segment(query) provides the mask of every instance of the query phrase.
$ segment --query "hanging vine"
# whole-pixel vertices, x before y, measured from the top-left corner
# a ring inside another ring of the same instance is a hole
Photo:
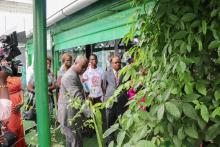
[[[133,80],[127,82],[133,87],[137,87],[141,82],[143,87],[136,95],[134,100],[129,102],[130,106],[129,110],[125,113],[111,129],[107,130],[104,137],[115,131],[117,132],[117,136],[116,141],[111,143],[110,146],[114,144],[118,146],[161,146],[166,144],[177,147],[186,146],[196,146],[205,141],[211,143],[220,145],[219,141],[220,133],[219,129],[220,125],[220,71],[220,57],[220,1],[216,0],[154,0],[131,0],[132,6],[140,8],[135,15],[136,22],[133,26],[130,32],[124,39],[125,43],[131,40],[137,35],[140,42],[127,53],[133,56],[135,61],[132,65],[125,67],[122,71],[125,75],[124,81],[127,81],[129,78]],[[148,111],[141,111],[136,103],[144,96],[148,99],[142,105],[148,108]],[[141,76],[136,73],[141,69],[145,69],[146,75]]]

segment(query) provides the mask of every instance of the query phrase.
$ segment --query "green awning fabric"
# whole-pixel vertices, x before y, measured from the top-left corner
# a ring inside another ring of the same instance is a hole
[[[55,49],[56,51],[84,45],[113,40],[123,38],[125,34],[129,32],[132,22],[132,17],[136,9],[135,8],[131,8],[121,12],[116,12],[116,13],[112,15],[92,22],[79,27],[75,28],[59,33],[54,36],[54,41]]]

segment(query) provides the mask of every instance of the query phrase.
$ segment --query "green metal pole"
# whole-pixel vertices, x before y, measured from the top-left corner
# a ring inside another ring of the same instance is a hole
[[[46,0],[33,0],[34,19],[34,30],[33,34],[34,48],[34,65],[35,87],[36,98],[37,118],[38,138],[39,146],[42,147],[51,147],[51,140],[49,120],[48,93],[48,85],[46,61],[47,54],[46,37]]]
[[[55,63],[54,61],[55,69],[55,71],[53,71],[57,74],[55,75],[58,76],[57,73],[59,69],[59,52],[58,51],[54,51],[54,59]]]

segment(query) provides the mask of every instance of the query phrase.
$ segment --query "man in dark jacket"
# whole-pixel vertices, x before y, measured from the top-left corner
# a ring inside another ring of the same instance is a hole
[[[121,68],[121,58],[118,56],[113,56],[111,60],[111,64],[112,68],[105,72],[103,76],[102,86],[103,88],[104,101],[107,101],[114,93],[117,88],[121,83],[122,81],[122,77],[119,77],[119,72]],[[106,127],[109,128],[112,126],[117,119],[119,117],[117,116],[121,114],[125,111],[125,107],[124,107],[127,101],[127,97],[125,93],[123,91],[117,98],[117,102],[114,103],[111,107],[106,109]],[[109,136],[107,139],[107,144],[110,143],[111,140],[113,140],[113,136]]]

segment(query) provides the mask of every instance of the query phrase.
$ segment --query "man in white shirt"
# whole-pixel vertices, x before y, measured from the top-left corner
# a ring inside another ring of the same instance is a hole
[[[101,84],[102,80],[103,70],[101,68],[97,67],[98,59],[97,61],[97,56],[95,54],[91,54],[89,60],[89,65],[90,65],[83,75],[83,81],[88,91],[87,91],[89,94],[89,99],[90,97],[93,103],[94,104],[98,102],[101,102],[101,99],[103,95]]]

